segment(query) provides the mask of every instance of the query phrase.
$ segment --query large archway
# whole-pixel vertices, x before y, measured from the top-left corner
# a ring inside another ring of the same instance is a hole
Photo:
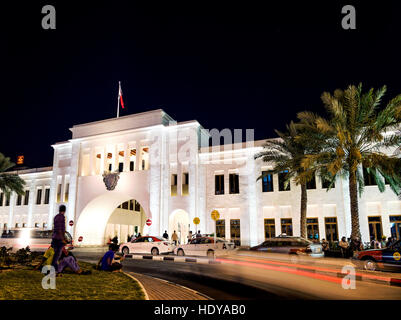
[[[78,244],[86,246],[95,246],[104,245],[107,240],[105,230],[110,218],[117,207],[121,204],[134,198],[127,194],[115,191],[109,191],[97,197],[91,201],[84,207],[79,216],[74,234],[76,244],[79,237],[82,237],[82,241]],[[151,212],[145,201],[140,203],[147,217],[151,219],[152,215]],[[144,228],[143,233],[144,235],[148,232],[147,228]]]
[[[184,244],[187,242],[187,237],[188,235],[190,222],[189,221],[189,217],[188,213],[184,210],[180,209],[176,209],[178,210],[173,211],[169,217],[169,234],[170,238],[175,230],[177,234],[179,239],[179,243]]]

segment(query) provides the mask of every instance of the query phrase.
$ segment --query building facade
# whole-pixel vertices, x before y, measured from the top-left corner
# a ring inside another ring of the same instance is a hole
[[[289,187],[284,184],[282,175],[269,173],[273,165],[254,159],[254,155],[262,150],[263,141],[249,141],[209,147],[210,131],[205,129],[196,121],[176,122],[161,109],[122,117],[72,126],[72,139],[54,145],[53,167],[16,171],[26,182],[26,196],[11,195],[8,199],[0,190],[0,229],[9,229],[26,227],[51,229],[54,216],[62,203],[66,205],[67,230],[74,236],[75,242],[84,245],[103,245],[108,239],[117,235],[122,242],[127,236],[138,233],[144,234],[161,235],[166,231],[171,235],[175,229],[183,243],[189,231],[199,230],[203,233],[213,233],[244,246],[256,245],[266,238],[284,233],[291,235],[300,235],[300,187],[291,181]],[[318,240],[325,238],[334,241],[344,236],[350,237],[351,229],[348,182],[339,178],[330,191],[326,191],[325,183],[317,176],[308,186],[308,208],[307,213],[308,237]],[[400,238],[401,214],[401,201],[388,187],[382,194],[366,175],[364,194],[359,198],[360,224],[363,241],[369,241],[370,237],[393,236]],[[210,212],[216,209],[221,213],[217,222],[211,219]],[[201,223],[195,226],[192,220],[197,216]],[[257,178],[264,172],[268,172],[262,180]]]

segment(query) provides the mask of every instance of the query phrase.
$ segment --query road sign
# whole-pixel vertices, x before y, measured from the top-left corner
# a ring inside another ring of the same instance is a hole
[[[147,219],[146,221],[146,225],[149,226],[153,223],[152,222],[151,219]]]
[[[83,238],[81,235],[78,239],[79,242],[82,242]]]
[[[69,226],[73,226],[74,224],[73,220],[70,220],[69,222]]]
[[[200,223],[200,219],[197,217],[196,216],[193,220],[193,222],[196,226],[197,225]]]
[[[211,218],[215,221],[219,219],[220,215],[218,211],[217,210],[213,210],[211,213]]]

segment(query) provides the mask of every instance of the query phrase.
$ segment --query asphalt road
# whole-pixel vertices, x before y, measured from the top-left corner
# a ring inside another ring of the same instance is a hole
[[[260,299],[264,300],[301,299],[334,299],[338,300],[359,299],[401,299],[401,287],[397,287],[368,282],[356,281],[355,289],[343,289],[342,284],[342,278],[318,275],[297,271],[291,265],[283,266],[278,265],[271,261],[261,261],[246,257],[241,257],[237,259],[223,259],[223,264],[201,264],[165,261],[139,260],[125,259],[123,270],[140,273],[167,280],[177,283],[198,291],[212,298],[221,300],[230,299]],[[95,262],[99,259],[100,253],[76,252],[76,257],[88,261]]]

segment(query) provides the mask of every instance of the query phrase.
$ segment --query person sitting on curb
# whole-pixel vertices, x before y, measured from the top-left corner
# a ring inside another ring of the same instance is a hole
[[[61,276],[62,271],[68,266],[74,273],[79,274],[88,275],[86,274],[91,274],[91,271],[83,271],[79,266],[77,262],[75,257],[63,246],[61,256],[58,262],[58,270],[56,270],[57,276]],[[54,249],[51,245],[46,251],[43,256],[41,263],[35,267],[35,271],[39,269],[43,266],[52,265],[54,254]]]
[[[121,262],[119,262],[113,258],[115,258],[115,254],[118,250],[118,246],[111,244],[109,247],[109,249],[99,261],[97,267],[98,270],[114,272],[119,272],[122,268],[122,264],[120,263],[124,260],[124,256],[118,260]]]

